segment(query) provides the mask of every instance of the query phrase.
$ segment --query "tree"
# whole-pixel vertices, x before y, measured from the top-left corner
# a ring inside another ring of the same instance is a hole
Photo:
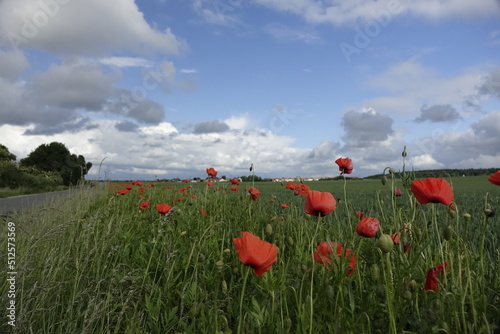
[[[53,142],[49,144],[43,144],[39,146],[34,150],[25,158],[20,161],[21,166],[29,167],[33,167],[39,170],[47,172],[57,172],[61,177],[65,185],[75,184],[82,180],[92,166],[90,162],[86,164],[84,156],[80,155],[71,154],[67,147],[63,144],[58,142]]]
[[[2,144],[0,144],[0,161],[14,161],[16,160],[16,156],[9,151],[7,147]]]

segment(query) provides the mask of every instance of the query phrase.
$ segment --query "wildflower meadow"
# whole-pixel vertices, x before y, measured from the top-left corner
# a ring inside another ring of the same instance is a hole
[[[235,179],[217,183],[217,168],[207,166],[205,182],[106,182],[45,205],[3,218],[6,224],[15,222],[15,298],[8,297],[13,285],[4,279],[0,284],[2,312],[0,332],[27,333],[360,333],[497,333],[500,322],[500,221],[495,212],[500,206],[500,171],[488,177],[450,177],[417,179],[404,169],[387,168],[381,180],[348,179],[356,165],[351,159],[341,158],[331,168],[343,176],[340,180],[303,182],[241,182]],[[2,251],[7,249],[7,231],[1,237]],[[15,312],[9,310],[9,300],[14,300]]]

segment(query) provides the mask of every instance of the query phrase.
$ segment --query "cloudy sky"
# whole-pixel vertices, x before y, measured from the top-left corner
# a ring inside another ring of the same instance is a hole
[[[205,177],[205,168],[214,167],[222,175],[231,177],[249,174],[248,167],[253,163],[257,175],[269,177],[294,176],[335,176],[339,173],[334,161],[340,157],[350,157],[354,164],[353,177],[381,173],[385,167],[401,168],[401,151],[407,146],[407,165],[416,169],[500,167],[500,2],[496,0],[467,1],[463,0],[357,0],[353,1],[327,0],[0,0],[0,142],[21,159],[42,143],[64,142],[72,153],[81,154],[94,165],[87,178],[137,179]]]

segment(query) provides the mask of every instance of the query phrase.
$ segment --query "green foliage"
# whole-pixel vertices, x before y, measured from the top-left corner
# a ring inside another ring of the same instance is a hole
[[[86,164],[84,156],[80,155],[71,154],[67,147],[63,144],[58,142],[53,142],[49,144],[43,144],[39,146],[34,150],[25,158],[20,160],[20,165],[26,167],[33,167],[41,171],[48,172],[57,172],[61,177],[64,185],[76,185],[81,180],[82,180],[92,166],[90,162]]]
[[[16,163],[11,161],[1,160],[0,163],[0,187],[4,187],[15,188],[24,185],[26,182],[26,178],[22,171],[18,167]]]
[[[9,151],[7,147],[2,144],[0,144],[0,161],[14,161],[16,160],[16,156]]]

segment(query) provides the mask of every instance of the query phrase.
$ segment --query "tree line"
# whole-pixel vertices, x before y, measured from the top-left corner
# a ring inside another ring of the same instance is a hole
[[[471,168],[467,169],[441,169],[429,170],[407,171],[407,173],[411,173],[415,178],[429,178],[427,177],[441,178],[451,176],[451,177],[474,176],[488,176],[498,171],[498,168]],[[376,175],[368,176],[367,179],[372,178],[382,178],[384,174],[378,174]],[[395,176],[401,174],[400,172],[396,171]]]
[[[64,144],[59,142],[52,142],[48,144],[42,144],[35,149],[26,157],[17,162],[17,157],[9,151],[5,145],[0,144],[0,187],[18,188],[23,187],[42,189],[49,189],[62,185],[66,186],[75,185],[82,181],[92,166],[92,162],[86,162],[84,157],[81,155],[72,154]]]

